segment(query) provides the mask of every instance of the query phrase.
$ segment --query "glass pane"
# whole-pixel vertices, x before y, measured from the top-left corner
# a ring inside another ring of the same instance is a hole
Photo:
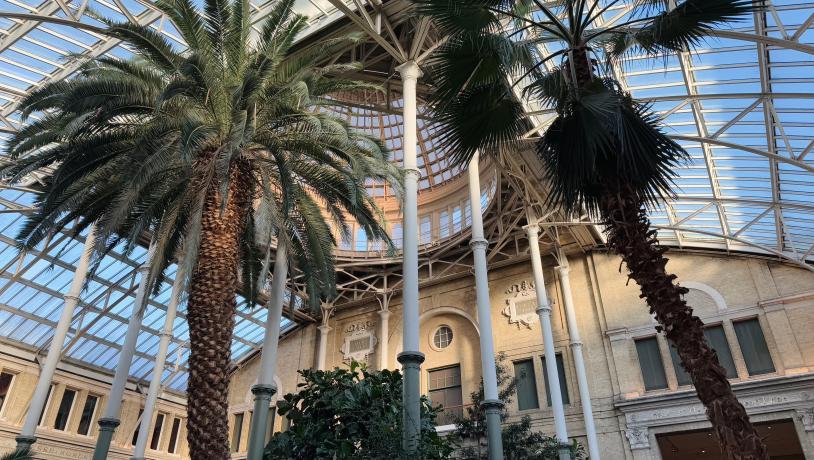
[[[150,449],[155,450],[159,448],[161,433],[163,428],[164,418],[165,418],[164,414],[159,413],[156,418],[155,424],[153,428],[150,445]]]
[[[175,418],[173,421],[168,449],[168,453],[176,453],[177,449],[177,445],[180,431],[180,425],[181,421],[179,418]]]
[[[750,375],[756,375],[770,373],[775,371],[765,338],[757,318],[748,320],[736,322],[734,326],[737,337],[748,371]]]
[[[87,435],[89,434],[95,411],[98,401],[98,397],[93,395],[88,395],[85,401],[82,412],[78,429],[78,433],[82,435]]]
[[[140,409],[138,418],[136,423],[136,427],[133,434],[131,442],[131,445],[135,446],[136,445],[140,429],[141,421],[143,414],[143,409]]]
[[[671,358],[676,375],[679,386],[687,385],[691,385],[692,381],[690,376],[684,369],[682,365],[678,354],[674,345],[670,343],[670,347]]]
[[[58,430],[65,430],[67,426],[73,404],[76,394],[75,390],[67,389],[64,392],[59,406],[54,424],[54,428]]]
[[[564,362],[561,354],[556,354],[556,361],[561,397],[563,404],[570,404],[570,399],[568,393],[567,381],[565,377]],[[542,361],[544,380],[546,393],[547,403],[549,407],[552,405],[548,375],[546,371],[546,361],[545,357],[542,357]]]
[[[737,372],[731,352],[731,351],[726,338],[725,331],[721,325],[704,328],[704,334],[708,344],[716,351],[720,363],[726,371],[727,378],[737,378]]]
[[[231,441],[231,452],[238,452],[239,450],[242,433],[243,417],[245,416],[241,413],[235,415],[235,420],[233,429],[233,433]]]
[[[7,399],[8,394],[14,375],[3,371],[0,375],[0,412],[3,409],[5,400]]]
[[[518,406],[519,410],[537,409],[539,406],[534,369],[532,360],[527,360],[514,363],[514,374],[517,381],[517,388]]]
[[[635,343],[646,391],[647,390],[654,390],[667,388],[667,382],[662,359],[656,337],[651,338],[636,340]]]

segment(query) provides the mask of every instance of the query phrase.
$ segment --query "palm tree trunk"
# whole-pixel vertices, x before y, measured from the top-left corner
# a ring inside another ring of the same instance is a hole
[[[208,188],[202,213],[201,238],[197,264],[191,278],[187,312],[191,352],[189,361],[188,402],[188,442],[191,460],[225,460],[230,458],[228,435],[228,405],[229,369],[231,358],[231,345],[236,307],[236,290],[238,286],[239,243],[251,201],[250,175],[248,166],[237,161],[230,172],[229,196],[226,206],[222,207],[222,197],[217,183],[213,182]]]
[[[643,202],[635,193],[622,187],[606,187],[606,192],[601,205],[601,209],[610,247],[616,251],[627,265],[630,277],[641,287],[641,297],[645,299],[660,325],[657,329],[663,332],[675,346],[683,367],[690,375],[699,398],[706,408],[708,417],[713,426],[724,454],[729,460],[759,460],[768,459],[767,449],[751,423],[745,409],[738,401],[714,350],[709,347],[703,335],[703,323],[686,303],[682,296],[689,291],[675,283],[676,275],[667,273],[666,268],[667,259],[664,255],[667,249],[658,245],[656,231],[651,228]]]

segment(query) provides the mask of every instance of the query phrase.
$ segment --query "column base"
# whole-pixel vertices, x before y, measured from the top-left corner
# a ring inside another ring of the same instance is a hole
[[[36,442],[37,438],[36,436],[18,435],[20,436],[15,437],[16,445],[16,452],[26,451],[30,451],[34,443]]]

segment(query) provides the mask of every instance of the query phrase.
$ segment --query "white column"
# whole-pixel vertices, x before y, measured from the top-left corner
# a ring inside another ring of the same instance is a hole
[[[83,251],[77,263],[69,290],[64,296],[64,304],[61,315],[54,332],[45,361],[41,367],[39,376],[29,408],[20,435],[16,438],[18,449],[24,449],[30,447],[36,440],[35,434],[40,415],[44,409],[53,377],[62,352],[66,336],[72,322],[75,309],[79,302],[81,291],[87,276],[88,268],[95,242],[95,226],[91,226],[85,241]]]
[[[107,458],[114,431],[120,423],[120,413],[130,369],[135,351],[144,313],[146,309],[146,301],[149,295],[147,288],[148,274],[153,257],[154,249],[150,247],[145,262],[137,269],[141,274],[140,283],[135,296],[127,329],[119,355],[118,361],[105,410],[102,417],[98,421],[100,429],[93,455],[93,460],[103,460]]]
[[[168,306],[166,311],[165,320],[160,336],[160,341],[153,372],[146,398],[136,444],[134,449],[133,460],[145,460],[145,453],[156,404],[160,390],[167,357],[168,347],[173,336],[174,323],[184,281],[184,274],[182,270],[182,264],[178,263],[178,269],[176,273]]]
[[[416,158],[417,137],[416,130],[417,104],[416,93],[417,79],[423,74],[415,61],[407,61],[397,68],[401,75],[403,91],[403,120],[404,124],[403,151],[405,175],[404,184],[403,225],[403,350],[397,358],[403,366],[404,381],[403,404],[403,447],[407,455],[412,456],[417,455],[420,438],[420,366],[424,359],[419,347],[418,260],[417,192],[419,175]]]
[[[552,405],[556,436],[561,443],[568,443],[568,439],[556,359],[551,321],[551,306],[548,299],[545,287],[545,280],[539,246],[539,232],[540,228],[536,223],[526,226],[529,242],[537,302],[537,310],[541,325],[544,345],[546,369]]]
[[[484,235],[481,201],[481,192],[479,176],[479,163],[477,153],[470,162],[468,173],[472,223],[472,235],[470,246],[473,251],[476,291],[476,301],[480,334],[480,348],[481,354],[482,376],[484,387],[484,399],[481,403],[486,414],[489,460],[498,460],[503,458],[501,423],[501,410],[503,405],[499,398],[497,381],[491,312],[486,252],[488,243]]]
[[[565,254],[560,251],[559,260],[561,265],[556,268],[563,293],[563,307],[565,312],[567,325],[569,331],[570,343],[575,366],[586,433],[588,443],[589,455],[592,460],[600,460],[601,456],[597,439],[595,424],[592,409],[582,348],[583,344],[580,337],[573,301],[569,276],[570,269]]]
[[[378,314],[380,318],[379,345],[379,369],[382,370],[387,369],[389,365],[388,354],[389,356],[389,324],[390,310],[379,310]]]
[[[320,333],[320,337],[319,341],[317,359],[317,370],[326,370],[327,347],[328,335],[332,328],[328,326],[326,320],[326,323],[318,327]]]
[[[262,460],[263,452],[268,421],[268,410],[272,398],[277,391],[273,380],[276,369],[280,331],[285,290],[288,277],[288,262],[287,249],[283,238],[279,238],[275,258],[271,290],[269,299],[266,325],[257,385],[253,386],[251,390],[254,395],[254,413],[250,430],[248,454],[247,460]]]

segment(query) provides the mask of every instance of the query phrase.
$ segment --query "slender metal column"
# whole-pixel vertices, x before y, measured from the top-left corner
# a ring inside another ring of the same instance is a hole
[[[472,223],[472,235],[470,246],[473,251],[476,291],[476,300],[480,333],[480,345],[483,383],[484,387],[484,400],[480,403],[486,414],[488,449],[489,460],[503,460],[501,420],[502,402],[499,398],[497,381],[491,312],[486,252],[489,244],[484,235],[481,201],[481,192],[479,172],[479,163],[477,155],[470,162],[468,173]]]
[[[541,324],[546,360],[546,372],[548,377],[549,391],[551,398],[556,437],[564,447],[569,443],[568,439],[556,359],[551,321],[551,307],[547,296],[543,269],[539,246],[539,233],[540,227],[535,223],[526,227],[530,248],[535,287],[538,305],[537,310]],[[560,460],[570,460],[570,451],[565,447],[560,450]]]
[[[560,251],[559,256],[560,266],[556,267],[563,294],[563,303],[570,339],[570,345],[574,360],[588,444],[590,460],[601,460],[601,454],[598,444],[589,391],[582,348],[583,344],[581,340],[575,314],[569,276],[570,269],[566,255]]]
[[[254,396],[254,409],[250,431],[248,454],[247,460],[262,460],[268,421],[268,411],[271,399],[277,390],[273,380],[276,369],[278,348],[284,298],[284,292],[288,274],[288,264],[287,249],[282,239],[279,240],[275,259],[264,340],[261,357],[260,370],[257,384],[253,386],[251,390]]]
[[[388,356],[389,352],[389,323],[390,311],[386,309],[383,309],[377,312],[380,318],[379,357],[379,369],[383,370],[388,368],[389,364]]]
[[[147,288],[148,274],[152,260],[153,252],[152,247],[144,263],[138,269],[141,273],[140,285],[137,290],[126,332],[104,414],[98,421],[100,427],[95,448],[93,454],[93,460],[107,460],[108,454],[114,433],[120,422],[120,413],[126,385],[145,311],[148,295]]]
[[[417,79],[423,74],[415,61],[408,61],[396,68],[401,73],[403,89],[403,119],[404,125],[403,150],[405,175],[403,215],[403,351],[396,357],[403,367],[404,380],[403,391],[403,446],[406,456],[417,456],[420,440],[420,366],[424,359],[419,347],[418,260],[417,191],[419,174],[416,158],[417,137],[416,128],[417,107],[416,92]]]
[[[53,376],[60,359],[66,336],[72,322],[75,309],[79,302],[82,288],[86,280],[90,258],[92,254],[95,242],[95,226],[91,226],[85,241],[82,255],[78,261],[69,290],[64,296],[64,306],[52,338],[46,358],[40,370],[39,376],[29,408],[20,435],[16,437],[17,449],[22,450],[30,449],[36,441],[36,428],[46,403]]]
[[[168,347],[173,335],[174,323],[184,281],[184,275],[181,262],[179,263],[172,289],[171,296],[166,312],[164,325],[161,334],[153,372],[146,398],[136,444],[132,460],[146,460],[145,453],[156,404],[161,387],[161,382],[165,368]]]

